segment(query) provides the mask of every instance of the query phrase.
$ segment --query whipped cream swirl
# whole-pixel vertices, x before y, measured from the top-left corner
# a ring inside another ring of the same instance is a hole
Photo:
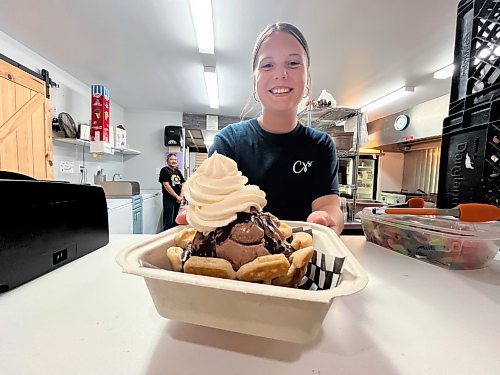
[[[238,169],[235,161],[216,152],[211,157],[204,161],[196,171],[187,179],[184,191],[188,201],[187,220],[197,231],[208,233],[219,227],[225,226],[236,219],[238,212],[250,212],[250,208],[254,207],[260,211],[267,203],[264,192],[255,185],[247,185],[248,179]]]

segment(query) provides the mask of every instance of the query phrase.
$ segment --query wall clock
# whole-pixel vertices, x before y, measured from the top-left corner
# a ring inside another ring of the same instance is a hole
[[[405,129],[409,124],[410,120],[409,116],[405,115],[399,115],[395,120],[394,124],[394,128],[399,131],[401,131]]]

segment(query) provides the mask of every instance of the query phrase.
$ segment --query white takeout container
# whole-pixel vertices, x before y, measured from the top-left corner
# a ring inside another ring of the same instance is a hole
[[[124,271],[144,278],[158,313],[163,317],[209,327],[286,341],[301,343],[310,341],[316,336],[329,309],[334,297],[352,294],[363,289],[368,281],[367,274],[352,254],[331,229],[316,224],[300,222],[287,222],[291,227],[306,226],[313,228],[314,246],[318,251],[335,256],[346,257],[340,283],[336,288],[319,291],[305,290],[203,276],[171,271],[166,252],[167,247],[174,246],[174,235],[184,227],[176,227],[125,249],[118,254],[117,261]],[[160,268],[147,267],[144,262]]]

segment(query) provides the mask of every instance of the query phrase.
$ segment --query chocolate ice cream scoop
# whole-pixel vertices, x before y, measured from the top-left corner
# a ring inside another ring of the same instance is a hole
[[[228,260],[232,265],[235,270],[247,263],[252,261],[259,256],[284,253],[287,257],[292,251],[289,244],[284,241],[283,235],[279,230],[277,224],[269,214],[260,212],[252,209],[250,213],[238,213],[236,220],[205,235],[199,231],[195,236],[191,248],[191,255],[195,256],[216,257],[222,258]]]
[[[228,238],[227,240],[222,242],[216,246],[216,253],[218,258],[222,258],[228,260],[231,264],[234,270],[237,270],[243,265],[250,262],[256,258],[260,256],[269,255],[270,253],[265,247],[263,243],[253,244],[249,245],[240,243]]]
[[[229,237],[235,241],[244,244],[257,244],[261,242],[264,236],[264,230],[256,224],[251,221],[247,221],[249,222],[244,222],[235,224],[230,233]]]

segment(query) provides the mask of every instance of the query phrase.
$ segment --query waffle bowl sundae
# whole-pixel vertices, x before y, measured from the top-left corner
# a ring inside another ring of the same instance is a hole
[[[299,343],[310,342],[318,333],[334,298],[355,293],[363,289],[368,281],[368,275],[333,230],[322,225],[298,221],[281,221],[262,210],[266,204],[265,195],[257,186],[246,185],[247,179],[243,177],[232,160],[215,154],[202,165],[189,179],[185,191],[189,204],[187,218],[190,225],[179,226],[130,244],[117,255],[117,261],[123,271],[143,278],[158,314],[164,318],[246,334]]]
[[[305,273],[314,251],[312,236],[305,232],[293,232],[291,227],[271,214],[263,211],[266,204],[265,193],[254,185],[247,185],[248,179],[239,171],[235,162],[231,159],[214,152],[188,179],[184,190],[189,204],[187,211],[187,220],[190,226],[177,232],[174,239],[175,245],[167,249],[167,255],[172,270],[192,274],[291,287],[297,287]]]

